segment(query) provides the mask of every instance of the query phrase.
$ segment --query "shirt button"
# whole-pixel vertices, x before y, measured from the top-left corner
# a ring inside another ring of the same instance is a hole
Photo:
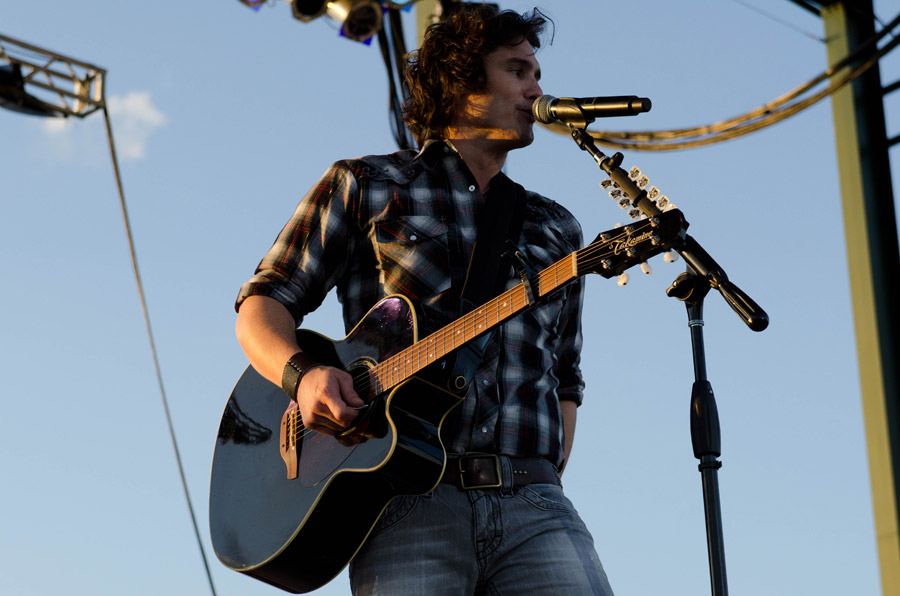
[[[468,189],[470,192],[474,192],[476,189],[477,188],[473,185],[470,185],[468,188]]]
[[[489,431],[488,430],[486,426],[482,426],[481,431],[481,432],[485,434]]]
[[[489,385],[489,381],[487,379],[483,379],[482,382],[485,386]]]
[[[415,241],[417,240],[417,236],[414,234],[409,237],[410,242],[411,241]]]

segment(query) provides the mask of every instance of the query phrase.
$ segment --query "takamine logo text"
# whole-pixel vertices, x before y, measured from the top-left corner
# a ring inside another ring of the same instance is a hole
[[[617,255],[623,251],[636,246],[651,239],[653,234],[652,231],[647,231],[638,235],[627,236],[624,238],[618,238],[611,241],[613,249],[613,254]]]

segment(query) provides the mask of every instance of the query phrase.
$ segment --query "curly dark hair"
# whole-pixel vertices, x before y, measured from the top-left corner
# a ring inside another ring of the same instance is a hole
[[[420,146],[428,139],[442,136],[449,125],[454,121],[459,100],[463,95],[484,89],[487,80],[482,58],[502,46],[513,46],[526,39],[535,50],[541,46],[540,36],[547,22],[553,22],[537,9],[522,15],[510,10],[499,11],[495,6],[480,4],[462,4],[446,19],[427,28],[421,48],[409,57],[405,79],[410,93],[403,106],[406,124]]]

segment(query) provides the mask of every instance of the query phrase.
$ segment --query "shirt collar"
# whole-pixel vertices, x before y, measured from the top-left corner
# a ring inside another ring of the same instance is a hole
[[[452,150],[455,154],[459,155],[455,147],[451,144],[449,140],[439,139],[427,139],[421,149],[414,159],[423,161],[426,167],[430,169],[435,167],[441,159],[442,155]]]

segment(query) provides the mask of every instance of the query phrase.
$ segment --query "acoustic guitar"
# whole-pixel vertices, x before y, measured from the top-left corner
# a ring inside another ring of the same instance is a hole
[[[655,255],[681,245],[688,225],[681,212],[675,209],[600,234],[591,244],[574,252],[492,300],[421,339],[413,304],[403,296],[392,295],[378,302],[343,340],[336,341],[307,330],[297,330],[298,345],[324,363],[350,372],[357,392],[367,402],[352,427],[336,438],[305,430],[294,401],[248,366],[231,393],[219,426],[212,467],[209,509],[212,544],[219,559],[225,566],[293,593],[304,593],[317,589],[335,577],[357,553],[385,507],[396,496],[428,493],[438,485],[447,459],[440,437],[441,423],[462,398],[433,381],[427,375],[456,350],[475,340],[558,288],[589,272],[611,278]]]

